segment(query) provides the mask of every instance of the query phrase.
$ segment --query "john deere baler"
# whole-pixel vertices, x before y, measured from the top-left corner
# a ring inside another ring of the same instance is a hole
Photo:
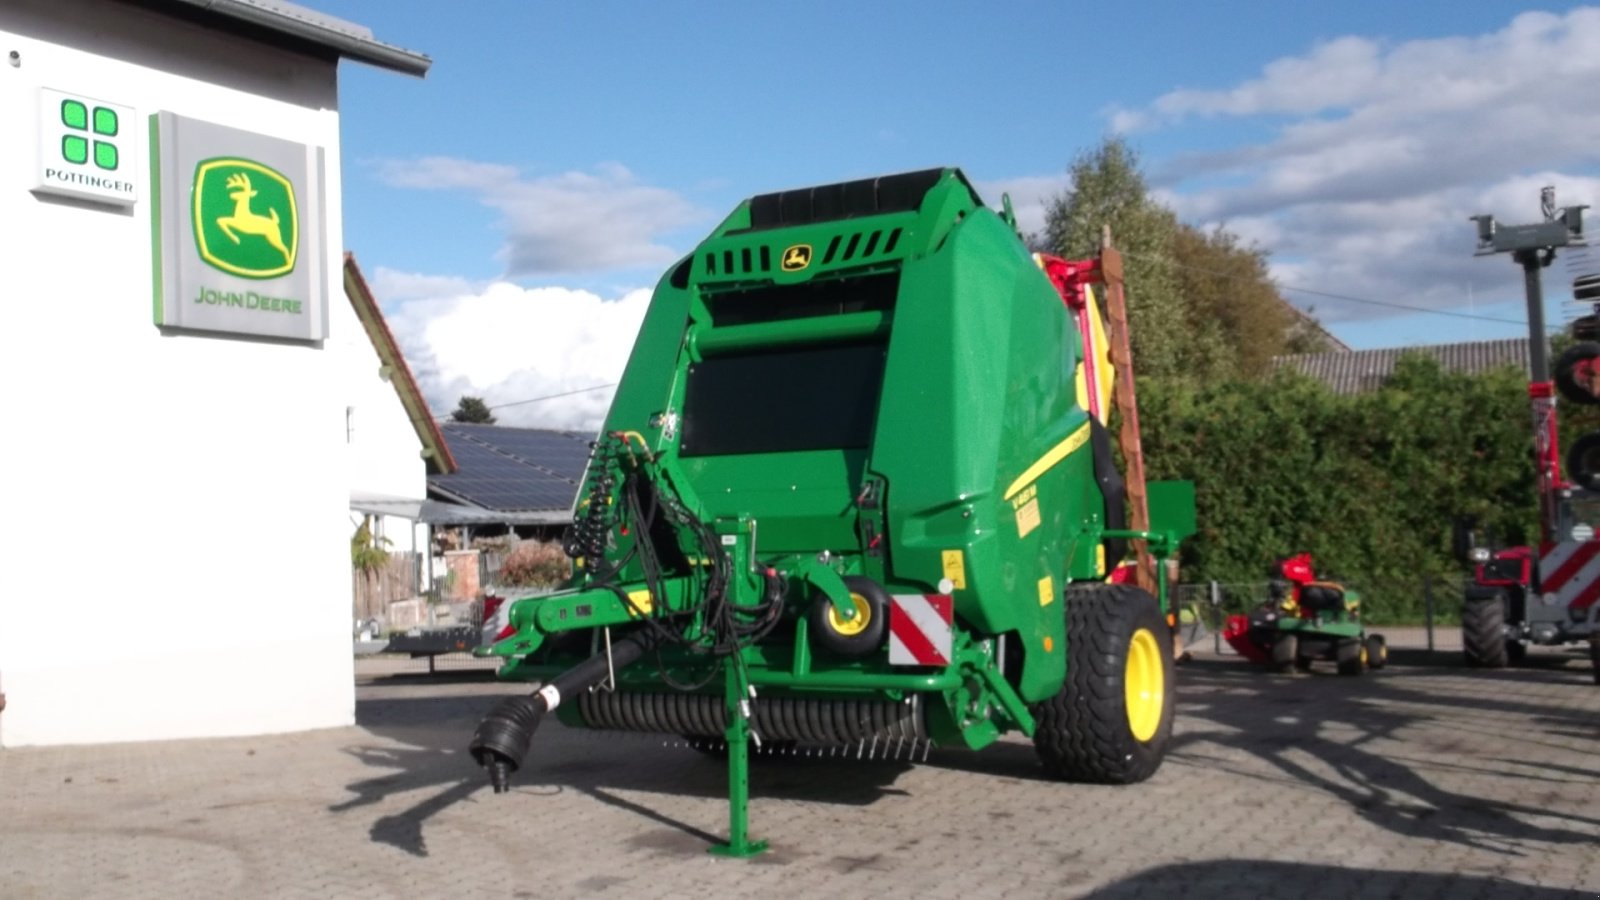
[[[591,460],[566,542],[578,573],[567,591],[514,601],[503,637],[479,653],[504,657],[501,677],[542,683],[534,695],[506,701],[481,722],[470,748],[500,791],[522,763],[541,716],[554,710],[567,725],[668,733],[727,746],[732,806],[729,854],[760,852],[745,834],[746,766],[751,749],[846,745],[859,752],[925,753],[929,745],[985,746],[1012,729],[1031,736],[1047,771],[1067,779],[1119,783],[1145,779],[1160,765],[1172,718],[1170,634],[1160,601],[1138,588],[1106,583],[1125,538],[1162,538],[1119,530],[1121,486],[1103,424],[1078,405],[1084,344],[1059,294],[1021,241],[1009,212],[987,209],[958,169],[936,169],[757,196],[745,202],[659,282]]]

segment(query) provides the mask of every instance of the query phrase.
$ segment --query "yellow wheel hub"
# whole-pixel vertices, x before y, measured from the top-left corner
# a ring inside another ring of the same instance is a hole
[[[1133,634],[1128,648],[1124,681],[1125,685],[1125,703],[1129,726],[1133,737],[1140,742],[1148,741],[1154,737],[1160,725],[1165,703],[1165,671],[1159,643],[1149,630],[1141,628]]]
[[[862,595],[852,592],[850,596],[855,615],[848,619],[841,618],[837,609],[830,603],[827,614],[827,621],[830,629],[841,636],[850,637],[860,634],[866,629],[871,619],[871,607]]]

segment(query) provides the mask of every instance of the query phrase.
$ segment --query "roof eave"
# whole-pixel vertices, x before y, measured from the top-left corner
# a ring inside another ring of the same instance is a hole
[[[423,454],[442,474],[455,473],[459,468],[438,424],[430,413],[416,380],[381,312],[378,302],[366,282],[352,253],[345,253],[344,276],[345,292],[381,361],[391,370],[391,381],[423,448]]]
[[[388,44],[360,34],[333,28],[313,20],[292,15],[289,10],[277,9],[245,0],[175,0],[218,15],[247,23],[334,50],[343,57],[404,74],[421,77],[430,69],[432,60],[426,55]]]

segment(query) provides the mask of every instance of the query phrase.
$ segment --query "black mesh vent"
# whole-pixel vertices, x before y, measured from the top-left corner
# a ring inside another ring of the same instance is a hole
[[[793,285],[767,286],[707,296],[705,300],[715,327],[843,314],[855,312],[892,310],[897,295],[899,279],[898,272],[857,278],[827,279]]]
[[[750,200],[751,230],[817,223],[854,217],[916,210],[929,190],[944,176],[946,169],[930,169],[919,171],[756,196]]]

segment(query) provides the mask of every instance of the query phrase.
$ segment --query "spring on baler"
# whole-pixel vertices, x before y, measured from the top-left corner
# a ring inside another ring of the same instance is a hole
[[[924,712],[919,695],[912,694],[905,701],[840,699],[818,700],[781,697],[758,699],[753,705],[753,727],[763,740],[790,740],[808,744],[839,745],[870,741],[927,741]],[[716,736],[725,733],[727,710],[721,697],[673,692],[600,692],[584,692],[577,701],[583,721],[589,728],[687,735]]]

